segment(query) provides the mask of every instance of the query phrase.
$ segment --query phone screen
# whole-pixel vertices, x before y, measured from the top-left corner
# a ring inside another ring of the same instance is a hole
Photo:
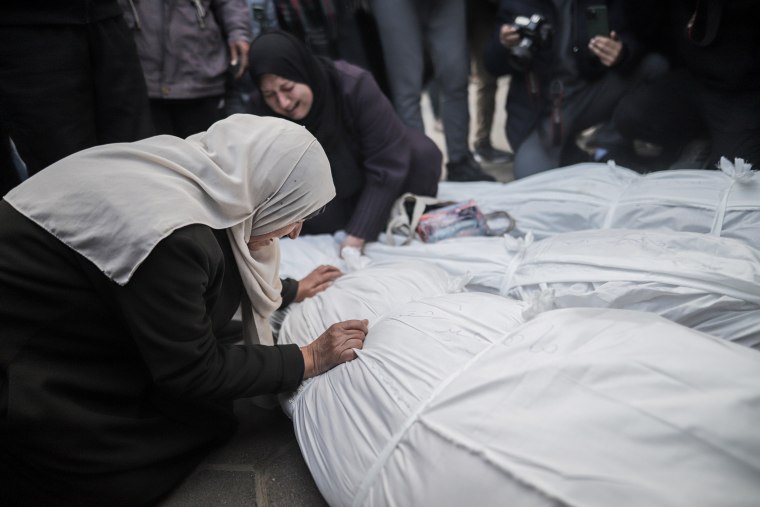
[[[586,8],[587,28],[587,32],[589,40],[594,37],[600,35],[605,36],[609,36],[610,31],[609,29],[607,8],[606,5],[593,5]]]

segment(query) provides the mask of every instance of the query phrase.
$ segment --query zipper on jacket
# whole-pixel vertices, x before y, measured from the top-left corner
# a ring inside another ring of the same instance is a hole
[[[550,82],[550,92],[552,103],[551,121],[552,127],[552,145],[557,146],[561,145],[563,140],[563,116],[562,112],[564,95],[564,87],[563,83],[560,79],[556,78]]]
[[[535,71],[530,70],[525,76],[526,88],[527,86],[533,105],[541,109],[542,103],[541,89],[539,79]]]
[[[165,0],[161,4],[160,14],[161,18],[160,23],[161,27],[160,34],[161,60],[160,61],[160,77],[159,81],[161,97],[165,98],[168,96],[171,90],[165,83],[166,77],[166,69],[165,69],[167,57],[167,46],[166,42],[168,38],[169,9],[171,8]]]
[[[196,11],[196,15],[200,28],[203,29],[205,28],[205,19],[206,11],[201,2],[201,0],[190,0],[195,7]]]
[[[139,15],[136,7],[133,0],[128,0],[133,15],[135,26],[135,30],[140,31],[141,29],[141,25]]]

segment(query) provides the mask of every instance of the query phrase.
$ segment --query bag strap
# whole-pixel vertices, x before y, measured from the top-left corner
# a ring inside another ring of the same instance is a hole
[[[414,238],[421,217],[429,206],[444,206],[456,203],[454,201],[444,200],[433,197],[419,195],[411,193],[405,193],[394,202],[389,220],[386,229],[386,242],[390,245],[395,246],[394,234],[405,236],[402,245],[408,245]],[[505,219],[509,222],[505,227],[495,228],[487,227],[487,235],[492,236],[501,236],[510,232],[515,228],[516,221],[507,211],[496,211],[484,214],[485,220]],[[410,216],[407,206],[409,202],[413,203]]]
[[[411,193],[405,193],[395,201],[386,230],[386,242],[391,245],[395,245],[394,234],[400,234],[406,237],[402,245],[408,245],[414,238],[420,218],[424,213],[427,206],[446,204],[450,202],[433,197],[419,195]],[[407,206],[408,201],[413,203],[411,215],[407,211]]]
[[[487,234],[490,236],[502,236],[510,232],[515,228],[516,222],[514,218],[506,211],[495,211],[485,214],[484,214],[487,224]],[[496,229],[492,229],[487,222],[499,218],[505,219],[509,221],[508,222],[507,226]]]

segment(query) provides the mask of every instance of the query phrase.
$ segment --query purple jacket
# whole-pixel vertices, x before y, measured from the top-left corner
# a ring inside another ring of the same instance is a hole
[[[369,240],[374,240],[380,232],[385,230],[392,205],[399,196],[407,191],[432,196],[436,195],[441,169],[442,154],[433,141],[423,133],[404,125],[370,73],[344,61],[338,61],[334,64],[339,72],[342,92],[343,119],[347,123],[345,131],[352,134],[345,142],[353,153],[362,170],[363,184],[352,199],[354,206],[345,226],[347,233]],[[351,176],[341,173],[340,168],[332,167],[333,179]],[[341,187],[340,182],[336,181],[336,188]]]
[[[250,42],[251,23],[246,0],[119,0],[128,25],[133,30],[150,98],[179,99],[200,98],[224,94],[225,74],[229,66],[228,41],[243,40]]]

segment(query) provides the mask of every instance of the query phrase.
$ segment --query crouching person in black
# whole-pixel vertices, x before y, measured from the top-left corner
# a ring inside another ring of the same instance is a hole
[[[92,148],[67,157],[17,186],[0,203],[0,505],[153,505],[195,468],[207,453],[232,435],[236,425],[231,402],[242,397],[293,390],[301,381],[354,358],[367,332],[367,321],[355,320],[334,324],[308,346],[273,345],[267,317],[281,305],[281,283],[279,277],[279,237],[297,237],[304,222],[335,196],[328,159],[318,142],[305,128],[281,119],[236,114],[187,139],[165,136]],[[234,345],[220,341],[217,334],[229,324],[238,307],[242,307],[244,344]]]
[[[495,33],[485,52],[486,67],[496,76],[511,74],[507,105],[507,137],[515,153],[514,168],[515,179],[585,159],[576,144],[576,137],[585,129],[608,121],[621,97],[640,81],[650,79],[665,72],[668,65],[663,58],[655,55],[642,59],[642,46],[625,23],[621,1],[577,0],[501,0]]]

